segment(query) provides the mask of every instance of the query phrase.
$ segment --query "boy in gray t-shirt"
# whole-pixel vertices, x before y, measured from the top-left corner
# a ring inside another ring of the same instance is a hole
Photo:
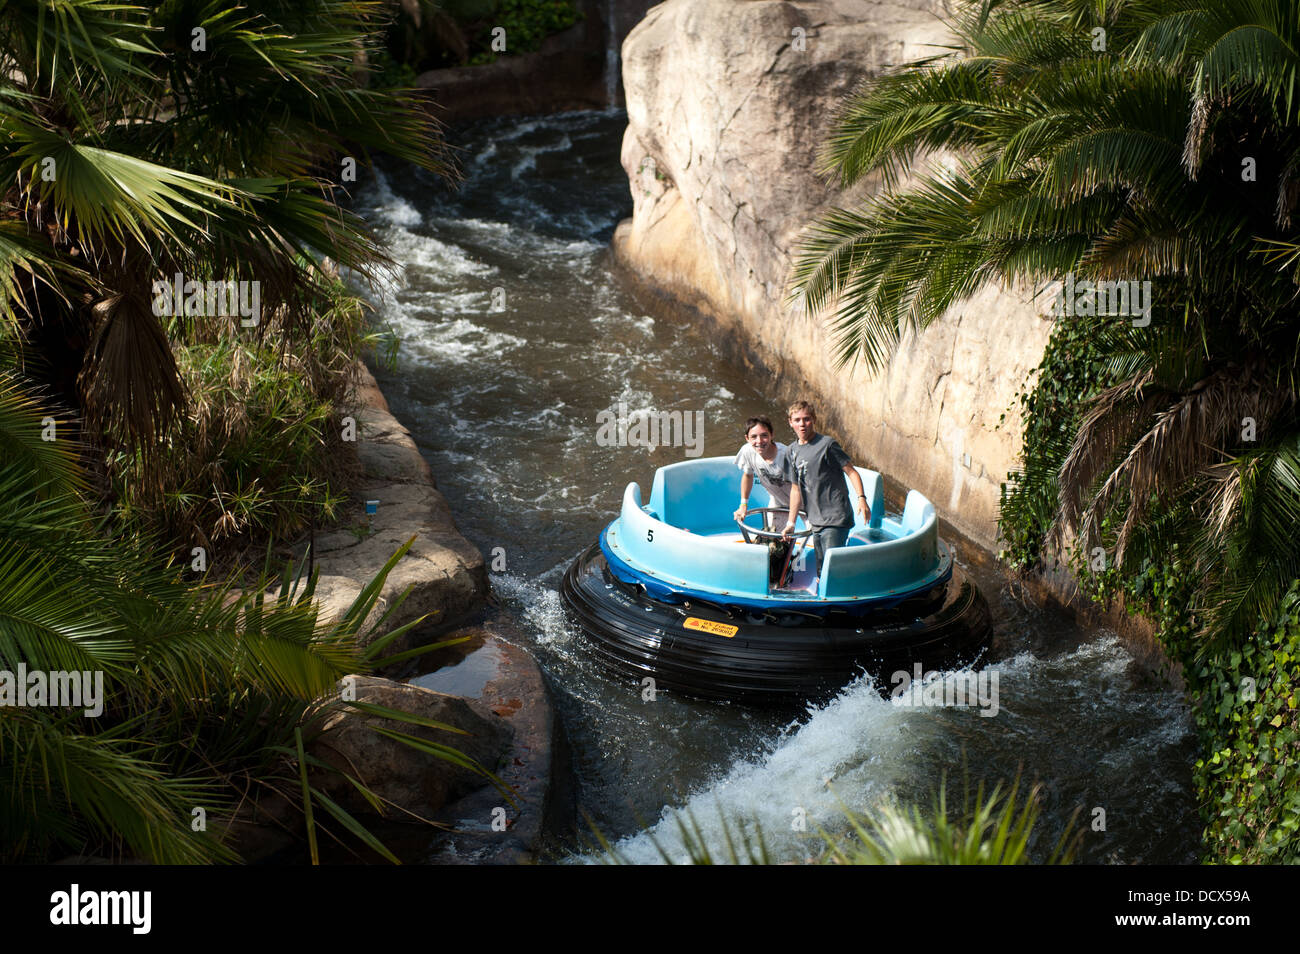
[[[789,422],[799,441],[788,446],[787,453],[790,464],[789,476],[793,484],[785,534],[792,534],[799,509],[806,509],[809,526],[813,529],[817,573],[820,577],[826,551],[844,545],[854,524],[853,511],[842,475],[846,475],[857,495],[856,508],[864,524],[871,518],[861,479],[848,456],[836,441],[815,431],[815,412],[811,404],[800,400],[789,408]]]
[[[746,511],[755,475],[770,495],[773,507],[787,508],[789,503],[791,485],[788,474],[787,448],[772,439],[773,429],[770,419],[761,416],[748,419],[745,426],[745,443],[735,457],[735,464],[742,473],[740,505],[733,515],[737,521],[742,520]],[[764,519],[766,529],[775,529],[779,522]],[[779,519],[779,515],[768,514],[764,516]]]

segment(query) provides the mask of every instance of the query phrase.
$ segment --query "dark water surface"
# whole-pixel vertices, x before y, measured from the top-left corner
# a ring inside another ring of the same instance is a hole
[[[1189,773],[1196,750],[1189,715],[1176,693],[1148,685],[1112,632],[1082,629],[1061,615],[1026,604],[986,555],[959,552],[993,609],[999,710],[992,718],[973,708],[906,706],[856,682],[829,703],[801,712],[767,713],[658,694],[654,701],[595,666],[562,615],[557,589],[564,569],[614,515],[629,480],[648,490],[654,468],[683,458],[683,448],[599,447],[597,414],[625,403],[629,410],[703,412],[705,457],[736,453],[741,421],[758,412],[781,421],[779,401],[718,357],[706,334],[677,318],[653,317],[613,272],[607,245],[616,222],[631,212],[627,180],[618,162],[624,113],[578,113],[539,119],[494,120],[452,131],[450,139],[464,149],[465,184],[456,194],[422,172],[391,163],[361,192],[357,206],[389,242],[401,269],[374,299],[402,341],[396,371],[376,370],[393,412],[411,429],[468,539],[506,568],[493,574],[494,589],[527,630],[530,648],[544,669],[570,742],[577,803],[635,860],[659,860],[642,823],[675,855],[681,851],[673,809],[688,808],[715,848],[723,844],[719,813],[757,820],[778,858],[807,857],[815,827],[842,828],[838,802],[863,810],[889,794],[926,802],[943,774],[959,801],[962,775],[992,783],[1022,775],[1045,785],[1040,841],[1052,843],[1076,807],[1085,833],[1080,860],[1119,863],[1195,862],[1199,831]],[[549,837],[556,858],[576,845],[575,829],[561,824]],[[789,429],[778,423],[778,440],[789,442]],[[1102,809],[1105,831],[1092,828]]]

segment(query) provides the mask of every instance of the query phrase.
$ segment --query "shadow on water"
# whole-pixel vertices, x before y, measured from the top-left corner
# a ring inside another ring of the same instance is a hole
[[[839,818],[836,799],[862,810],[887,793],[925,802],[944,773],[960,787],[964,763],[972,780],[1009,781],[1017,772],[1046,786],[1041,835],[1050,843],[1077,807],[1085,830],[1081,861],[1182,863],[1195,861],[1198,829],[1189,771],[1196,750],[1189,715],[1176,693],[1144,684],[1114,633],[1085,630],[1063,616],[1021,601],[993,560],[963,551],[995,615],[998,712],[986,717],[976,708],[909,706],[856,681],[830,701],[803,711],[772,713],[657,694],[654,701],[595,666],[561,613],[558,585],[565,568],[615,514],[627,481],[647,486],[655,468],[682,458],[689,448],[598,447],[596,414],[609,409],[702,412],[704,456],[736,453],[742,420],[755,412],[782,418],[774,399],[720,358],[704,333],[684,320],[650,314],[614,273],[607,244],[616,222],[631,212],[627,179],[617,160],[626,116],[616,112],[591,112],[485,122],[450,132],[462,150],[466,182],[455,194],[417,170],[389,163],[361,191],[357,207],[387,240],[401,267],[373,297],[402,342],[396,370],[376,373],[394,412],[412,431],[453,509],[460,531],[503,569],[492,574],[495,592],[522,622],[554,695],[570,744],[576,802],[633,858],[659,860],[640,824],[649,823],[666,846],[678,842],[669,810],[687,805],[709,838],[721,843],[718,809],[757,820],[780,858],[803,858],[811,848],[797,822],[834,829]],[[551,832],[557,856],[576,843],[575,830]],[[1105,831],[1092,830],[1097,808],[1105,811]],[[792,439],[779,423],[778,440]]]

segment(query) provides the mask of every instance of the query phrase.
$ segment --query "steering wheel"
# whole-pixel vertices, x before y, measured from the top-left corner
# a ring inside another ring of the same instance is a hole
[[[747,526],[744,521],[748,517],[754,514],[763,514],[766,526],[768,513],[788,518],[788,508],[774,507],[747,509],[743,517],[736,519],[746,543],[753,543],[757,541],[780,540],[786,538],[782,532],[764,529],[760,530]],[[803,540],[814,532],[811,527],[802,531],[793,532],[789,537],[793,540]],[[799,516],[804,518],[806,524],[807,515],[804,511],[799,511]]]

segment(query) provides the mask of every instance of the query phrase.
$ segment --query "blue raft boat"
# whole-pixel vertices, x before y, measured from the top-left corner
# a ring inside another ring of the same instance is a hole
[[[623,674],[655,680],[655,686],[706,698],[759,702],[825,696],[863,670],[886,679],[894,671],[943,668],[972,659],[987,645],[991,630],[987,603],[954,562],[950,548],[938,538],[935,508],[919,491],[909,491],[901,514],[886,514],[881,474],[858,467],[870,506],[871,522],[854,526],[845,546],[829,550],[819,577],[807,529],[800,518],[794,544],[782,543],[777,529],[786,523],[759,484],[753,488],[750,511],[739,525],[732,516],[738,473],[729,456],[681,462],[657,469],[647,503],[636,482],[626,486],[620,514],[567,572],[561,588],[566,608],[604,662]]]

